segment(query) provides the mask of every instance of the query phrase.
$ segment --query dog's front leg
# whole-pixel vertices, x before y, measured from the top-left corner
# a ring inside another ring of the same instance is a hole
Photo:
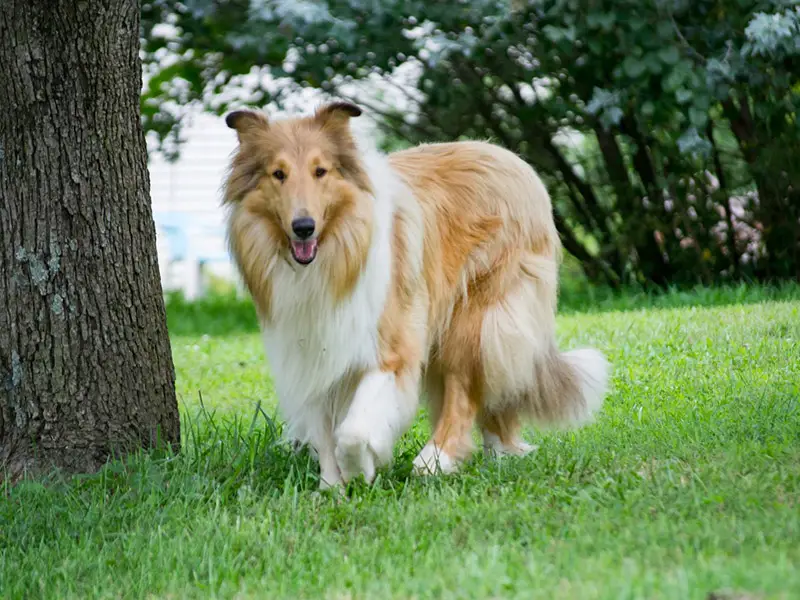
[[[343,482],[336,458],[336,450],[333,427],[333,420],[330,414],[324,411],[309,411],[301,421],[301,430],[295,433],[307,441],[312,451],[318,460],[320,468],[320,480],[319,487],[323,490],[335,487]],[[294,450],[298,451],[304,445],[298,439],[294,439],[292,443]]]
[[[342,483],[342,476],[338,466],[335,451],[336,450],[333,436],[331,431],[327,431],[325,435],[325,440],[319,444],[318,449],[320,472],[320,489],[327,489],[335,487]]]
[[[358,385],[352,402],[345,417],[335,432],[335,454],[338,467],[345,482],[362,475],[369,484],[373,481],[376,469],[391,462],[394,444],[410,424],[416,412],[418,403],[417,379],[408,376],[397,378],[394,373],[375,370],[366,373]]]

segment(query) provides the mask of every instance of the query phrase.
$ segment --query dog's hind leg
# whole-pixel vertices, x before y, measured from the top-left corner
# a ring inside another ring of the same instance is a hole
[[[473,448],[471,434],[479,404],[475,395],[479,390],[461,375],[447,374],[444,378],[444,396],[435,422],[433,436],[414,460],[414,473],[419,474],[434,474],[438,471],[448,473],[455,471],[460,463],[470,454]]]
[[[521,418],[515,409],[508,409],[497,412],[489,412],[485,410],[480,414],[478,420],[482,435],[484,452],[489,455],[498,456],[509,455],[524,456],[536,448],[525,442],[521,436]]]

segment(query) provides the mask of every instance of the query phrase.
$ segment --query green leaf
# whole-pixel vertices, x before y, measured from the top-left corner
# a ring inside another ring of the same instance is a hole
[[[646,65],[649,72],[656,75],[662,73],[662,64],[658,57],[655,53],[650,52],[645,56],[644,60]]]
[[[667,20],[660,20],[656,28],[656,32],[658,36],[665,39],[671,39],[674,35],[674,28],[671,22]]]
[[[708,92],[705,88],[694,88],[694,91],[692,93],[694,106],[698,109],[706,112],[710,109],[711,103],[711,99]]]
[[[684,88],[680,88],[675,92],[676,100],[681,104],[685,104],[691,100],[693,96],[692,91],[688,89]]]
[[[683,76],[681,72],[673,69],[662,81],[662,88],[667,92],[676,92],[678,88],[682,85],[683,81]]]
[[[675,46],[669,46],[661,48],[658,52],[658,57],[665,63],[669,65],[673,65],[677,63],[680,58],[680,54],[678,50]]]
[[[598,55],[602,55],[604,47],[600,39],[596,37],[591,37],[587,43],[589,49],[593,54]]]
[[[708,120],[708,116],[707,112],[702,110],[695,107],[689,107],[689,119],[692,125],[699,130],[703,129],[706,125]]]
[[[616,21],[616,16],[614,12],[608,12],[601,18],[600,23],[604,31],[611,31]]]
[[[631,78],[637,78],[643,74],[646,68],[646,64],[644,61],[629,55],[623,62],[623,69],[626,75]]]
[[[641,30],[646,27],[647,23],[644,19],[636,16],[632,16],[628,21],[628,25],[632,31],[636,32]]]
[[[558,28],[551,25],[546,25],[542,30],[543,33],[551,42],[556,43],[560,42],[565,37],[563,29]]]
[[[587,25],[591,28],[595,28],[600,26],[601,20],[605,14],[601,12],[597,11],[591,11],[587,16],[587,21],[586,19]]]
[[[662,83],[664,90],[668,92],[675,92],[691,76],[690,65],[685,61],[681,61],[674,66]]]
[[[606,12],[594,11],[587,15],[586,21],[589,28],[596,29],[598,28],[604,31],[610,31],[614,24],[615,20],[615,14],[612,12]]]

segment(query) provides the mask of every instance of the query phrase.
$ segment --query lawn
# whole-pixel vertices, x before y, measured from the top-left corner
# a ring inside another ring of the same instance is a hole
[[[317,472],[307,455],[294,455],[278,443],[273,391],[248,305],[170,306],[170,323],[183,417],[184,452],[177,456],[140,456],[110,465],[98,474],[66,481],[26,482],[0,495],[0,598],[106,598],[575,598],[707,598],[712,591],[733,590],[765,598],[800,598],[800,286],[777,289],[741,288],[646,296],[568,298],[558,324],[562,348],[591,344],[605,351],[614,365],[613,387],[599,421],[577,432],[528,432],[538,450],[527,458],[493,461],[477,456],[460,474],[438,478],[410,478],[410,462],[429,430],[423,416],[397,449],[395,464],[372,486],[352,485],[346,498],[316,493]]]

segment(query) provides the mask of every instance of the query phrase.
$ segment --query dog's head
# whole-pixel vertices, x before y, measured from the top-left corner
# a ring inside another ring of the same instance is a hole
[[[369,219],[363,202],[372,194],[370,181],[361,162],[348,122],[362,113],[354,104],[339,102],[321,107],[314,116],[270,122],[263,114],[251,111],[236,111],[227,115],[226,124],[237,131],[239,142],[225,190],[225,203],[237,203],[253,217],[260,218],[279,249],[289,253],[298,264],[307,265],[314,261],[320,249],[342,229],[347,218]]]

